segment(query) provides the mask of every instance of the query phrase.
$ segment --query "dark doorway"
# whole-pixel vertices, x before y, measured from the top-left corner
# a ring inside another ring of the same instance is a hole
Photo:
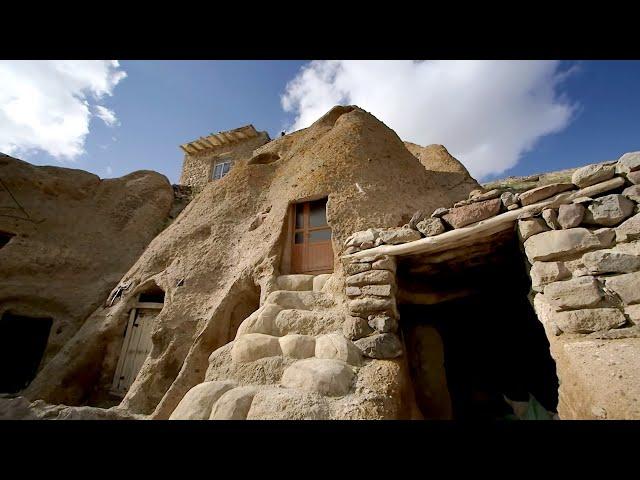
[[[46,347],[51,327],[53,322],[51,318],[35,318],[17,315],[5,312],[0,321],[0,393],[15,393],[25,388],[35,377]]]
[[[459,288],[463,295],[449,295],[445,301],[400,304],[401,323],[417,402],[425,418],[474,420],[506,418],[515,412],[503,397],[514,401],[528,402],[530,393],[549,412],[557,411],[558,383],[555,366],[544,330],[527,297],[530,287],[529,278],[516,240],[510,237],[491,252],[482,252],[487,261],[469,261],[470,257],[465,254],[458,265],[442,264],[435,274],[425,265],[399,265],[399,282],[414,290],[408,299],[430,298],[426,295],[415,294],[416,282],[446,285],[450,292]],[[429,278],[411,277],[412,271],[430,272]]]

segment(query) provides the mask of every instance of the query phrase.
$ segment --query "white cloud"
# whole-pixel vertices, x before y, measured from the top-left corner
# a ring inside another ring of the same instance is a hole
[[[532,148],[539,137],[563,130],[569,123],[577,106],[558,93],[558,87],[569,72],[561,72],[557,61],[315,61],[303,67],[287,86],[281,101],[284,110],[295,113],[296,117],[290,130],[307,127],[336,104],[355,104],[370,112],[398,133],[402,139],[423,145],[436,143],[445,145],[451,154],[463,162],[473,176],[480,178],[500,173],[515,165],[523,154]]]
[[[84,143],[89,130],[92,103],[107,95],[112,95],[114,87],[127,75],[120,67],[117,61],[100,61],[0,61],[0,151],[10,154],[27,155],[30,151],[39,150],[44,151],[60,160],[72,160],[84,152]],[[98,115],[102,112],[97,105]],[[105,108],[105,112],[114,113]]]
[[[103,120],[106,125],[112,127],[117,125],[120,123],[116,117],[115,112],[105,107],[100,105],[96,105],[96,109],[97,111],[96,115],[102,120]]]

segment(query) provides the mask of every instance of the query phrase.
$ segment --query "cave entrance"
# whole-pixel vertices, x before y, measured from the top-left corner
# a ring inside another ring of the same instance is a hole
[[[45,351],[53,320],[49,318],[34,318],[5,312],[0,320],[0,393],[15,393],[27,387],[35,377]]]
[[[512,230],[491,236],[480,243],[423,257],[416,255],[398,258],[398,300],[403,334],[417,403],[425,419],[449,419],[472,420],[514,418],[515,411],[521,415],[528,408],[531,394],[543,413],[537,417],[550,417],[557,411],[558,393],[558,379],[544,329],[529,301],[530,282],[525,261],[515,234]]]

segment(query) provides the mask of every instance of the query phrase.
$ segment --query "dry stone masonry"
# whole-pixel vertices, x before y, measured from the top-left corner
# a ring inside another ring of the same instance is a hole
[[[586,166],[573,171],[571,183],[562,182],[543,185],[524,191],[498,189],[471,191],[468,200],[458,202],[451,208],[439,207],[429,216],[419,211],[402,227],[358,231],[346,240],[342,256],[347,275],[346,292],[352,317],[344,326],[346,335],[355,340],[365,356],[381,358],[403,354],[394,334],[398,319],[394,296],[395,288],[395,256],[437,248],[444,250],[448,241],[454,248],[457,236],[473,239],[476,231],[480,233],[499,223],[514,222],[528,262],[535,305],[546,304],[547,308],[536,307],[541,322],[555,337],[565,334],[605,339],[640,337],[640,188],[640,151],[624,154],[618,161]],[[436,248],[440,235],[443,243]]]

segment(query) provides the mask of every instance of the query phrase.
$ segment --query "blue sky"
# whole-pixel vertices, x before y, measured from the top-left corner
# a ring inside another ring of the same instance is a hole
[[[267,130],[273,138],[283,129],[304,127],[336,103],[356,103],[395,129],[401,138],[423,144],[442,143],[482,180],[556,170],[619,157],[622,153],[640,149],[640,61],[572,61],[531,63],[495,62],[467,64],[440,63],[416,65],[410,63],[376,62],[238,61],[121,61],[117,64],[100,65],[86,74],[82,67],[67,68],[51,65],[36,71],[7,61],[0,65],[15,82],[4,85],[11,94],[0,95],[0,126],[6,131],[0,138],[0,150],[36,164],[60,165],[88,170],[102,177],[115,177],[140,169],[158,170],[177,184],[183,156],[178,145],[204,135],[252,123],[259,130]],[[19,119],[14,110],[6,106],[24,94],[34,115]],[[43,91],[44,105],[23,92],[25,82],[33,82],[33,89]],[[78,120],[68,128],[47,133],[49,128],[66,116]],[[117,121],[104,122],[96,112],[97,104],[112,112]],[[57,135],[70,135],[68,143],[54,145]],[[73,103],[75,98],[85,98],[87,112]],[[81,134],[83,117],[88,130]],[[65,85],[74,85],[75,90],[65,90]]]

